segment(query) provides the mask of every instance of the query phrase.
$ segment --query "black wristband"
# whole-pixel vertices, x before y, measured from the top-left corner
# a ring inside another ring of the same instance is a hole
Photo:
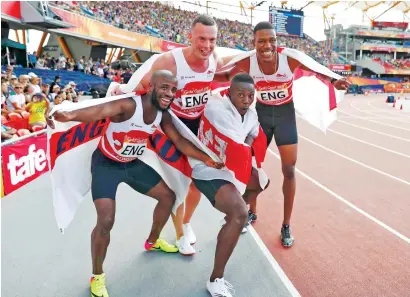
[[[338,80],[334,78],[331,79],[331,84],[332,84],[336,81]]]

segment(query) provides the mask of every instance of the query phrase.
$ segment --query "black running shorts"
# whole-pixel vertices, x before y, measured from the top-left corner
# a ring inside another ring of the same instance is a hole
[[[231,182],[222,179],[204,180],[194,179],[193,177],[193,181],[196,187],[201,193],[205,195],[212,204],[214,207],[215,205],[215,196],[219,189],[223,186],[227,184],[231,184]]]
[[[292,102],[283,105],[273,106],[267,105],[256,102],[256,109],[258,116],[259,121],[263,130],[267,137],[268,146],[269,146],[274,136],[275,140],[277,146],[296,144],[298,143],[298,139],[294,103]]]
[[[136,191],[142,194],[146,194],[148,192],[160,182],[162,178],[154,169],[138,159],[128,163],[117,162],[108,158],[97,148],[92,155],[91,174],[92,172],[92,183],[91,188],[93,201],[100,198],[110,198],[115,200],[116,193],[118,185],[122,182],[126,183]]]
[[[198,135],[199,125],[201,117],[199,117],[199,118],[191,120],[192,119],[179,118],[192,132],[193,134],[197,136]]]

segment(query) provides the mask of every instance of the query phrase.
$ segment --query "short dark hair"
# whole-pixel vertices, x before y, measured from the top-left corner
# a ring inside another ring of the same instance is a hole
[[[255,84],[253,78],[247,73],[239,73],[233,77],[231,81],[231,85],[238,83],[246,83]]]
[[[260,22],[254,27],[253,34],[256,34],[257,31],[267,29],[272,29],[272,30],[274,29],[273,25],[269,22],[265,21],[261,22]]]
[[[206,26],[216,26],[217,24],[215,20],[210,16],[203,14],[198,16],[194,19],[194,20],[192,24],[192,28],[198,23],[202,24]]]

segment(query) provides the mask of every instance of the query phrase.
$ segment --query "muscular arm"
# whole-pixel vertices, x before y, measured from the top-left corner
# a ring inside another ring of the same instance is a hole
[[[295,70],[298,67],[306,71],[314,72],[324,80],[330,82],[331,82],[333,78],[327,76],[320,73],[318,73],[305,66],[298,61],[292,58],[288,57],[288,65],[293,74]],[[339,79],[334,82],[333,85],[337,90],[345,90],[349,87],[350,83],[344,79]]]
[[[175,60],[172,55],[169,51],[169,53],[165,54],[157,59],[152,65],[151,69],[146,73],[137,86],[135,90],[136,91],[141,91],[146,90],[149,88],[149,84],[153,73],[158,70],[163,70],[163,69],[171,71],[175,76],[176,74],[176,67]],[[128,84],[133,80],[132,76]]]
[[[211,158],[207,154],[200,150],[193,144],[181,135],[172,122],[171,114],[164,112],[162,118],[161,127],[163,131],[174,144],[177,148],[179,150],[184,154],[188,156],[196,159],[205,163]]]
[[[131,98],[125,98],[89,107],[69,112],[57,112],[54,114],[55,120],[63,122],[72,121],[87,122],[85,123],[101,120],[107,118],[113,118],[119,116],[121,117],[122,121],[129,119],[135,111],[135,101]]]
[[[297,67],[298,69],[298,67],[306,71],[314,72],[316,71],[314,71],[300,63],[300,62],[292,58],[288,57],[288,63],[289,67],[293,74],[295,71]],[[318,74],[324,78],[328,79],[330,81],[331,78],[328,78],[328,77],[321,74]]]
[[[245,140],[245,143],[249,145],[250,147],[252,146],[255,139],[253,136],[249,135],[248,135]]]
[[[249,73],[250,66],[250,62],[249,58],[247,58],[236,63],[236,64],[232,69],[220,72],[215,73],[214,80],[220,82],[226,82],[231,80],[236,74],[241,73]],[[229,57],[232,58],[234,57]]]

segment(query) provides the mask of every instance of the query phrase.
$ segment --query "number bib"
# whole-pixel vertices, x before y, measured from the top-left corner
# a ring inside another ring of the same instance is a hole
[[[144,152],[147,146],[147,139],[127,139],[127,141],[124,141],[122,148],[118,150],[118,154],[121,156],[126,157],[137,157],[141,156]]]
[[[186,110],[197,109],[203,108],[208,101],[209,97],[210,98],[211,93],[208,89],[207,91],[202,93],[196,94],[187,94],[181,95],[181,101],[182,109]]]
[[[289,95],[288,89],[274,89],[276,90],[271,90],[257,91],[257,97],[260,101],[265,102],[271,102],[279,100],[282,100],[288,97]]]

